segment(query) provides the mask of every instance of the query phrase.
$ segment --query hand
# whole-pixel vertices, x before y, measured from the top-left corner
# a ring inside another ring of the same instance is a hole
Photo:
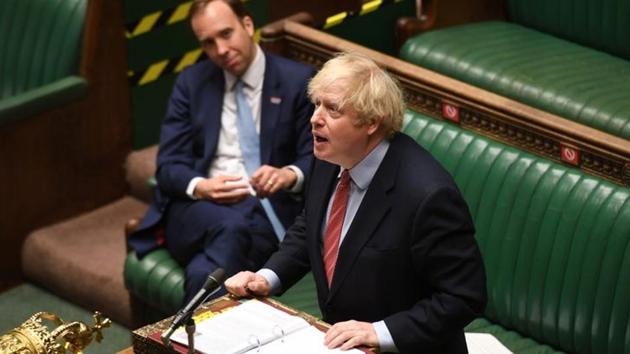
[[[244,271],[236,274],[225,281],[224,285],[227,291],[236,296],[241,297],[254,295],[259,296],[268,296],[270,289],[270,285],[265,278],[258,274],[248,271]]]
[[[232,204],[241,201],[246,198],[249,194],[248,184],[242,180],[242,177],[238,176],[216,176],[218,177],[209,178],[201,180],[195,187],[194,196],[199,199],[203,199],[213,201],[219,204]]]
[[[250,182],[256,191],[259,198],[265,198],[272,194],[276,193],[280,190],[289,188],[293,186],[297,180],[297,176],[294,171],[288,168],[278,168],[267,165],[262,165],[251,177]]]
[[[334,324],[325,334],[324,343],[329,349],[338,348],[342,350],[347,350],[362,345],[374,347],[378,347],[379,344],[377,335],[372,324],[367,322],[361,322],[352,320]]]

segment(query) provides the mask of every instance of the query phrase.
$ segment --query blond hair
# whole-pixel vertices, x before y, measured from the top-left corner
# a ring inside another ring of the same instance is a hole
[[[396,81],[386,72],[377,65],[372,59],[357,53],[341,53],[325,63],[321,70],[313,77],[308,86],[309,97],[313,100],[315,95],[334,83],[342,83],[346,89],[340,102],[340,108],[350,105],[358,114],[357,125],[363,125],[375,122],[380,122],[380,127],[389,138],[401,129],[405,107],[402,91]]]

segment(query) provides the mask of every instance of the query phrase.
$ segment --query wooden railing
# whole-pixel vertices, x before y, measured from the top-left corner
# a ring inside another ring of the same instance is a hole
[[[447,120],[464,128],[490,137],[494,139],[547,158],[567,164],[622,185],[630,186],[630,141],[600,131],[543,111],[406,62],[295,22],[286,20],[273,23],[262,29],[262,45],[268,50],[276,52],[284,56],[319,67],[337,52],[352,51],[368,55],[397,78],[405,90],[408,107],[435,118]]]

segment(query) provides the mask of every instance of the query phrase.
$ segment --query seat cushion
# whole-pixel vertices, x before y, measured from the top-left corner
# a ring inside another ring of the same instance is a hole
[[[619,58],[514,24],[505,22],[481,22],[423,33],[408,40],[401,50],[400,55],[402,59],[543,110],[626,139],[630,139],[630,62]]]
[[[26,278],[87,309],[100,311],[113,320],[127,326],[131,326],[137,321],[133,317],[129,296],[125,288],[122,277],[126,248],[123,228],[126,221],[132,217],[138,217],[146,211],[147,205],[131,197],[124,197],[97,209],[58,223],[34,231],[26,237],[22,249],[22,269]],[[41,310],[54,311],[45,308]]]

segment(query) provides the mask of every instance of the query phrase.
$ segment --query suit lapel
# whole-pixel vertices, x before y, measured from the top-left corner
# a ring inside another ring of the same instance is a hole
[[[261,100],[261,115],[260,138],[261,163],[266,164],[270,162],[272,148],[273,146],[274,130],[277,124],[278,119],[283,98],[283,90],[282,83],[280,76],[279,68],[277,68],[273,57],[265,54],[266,58],[265,71]]]
[[[207,169],[214,155],[218,142],[221,125],[222,109],[225,90],[225,79],[222,70],[215,67],[211,74],[207,78],[203,85],[202,92],[200,98],[200,106],[199,113],[202,124],[205,137],[204,160],[206,161],[204,169]]]
[[[399,155],[395,151],[395,144],[392,142],[388,151],[376,172],[372,180],[357,212],[340,247],[339,254],[334,274],[328,301],[332,299],[343,283],[346,277],[351,270],[358,257],[366,243],[372,238],[376,229],[382,220],[390,211],[392,204],[388,191],[393,187],[396,176]]]

